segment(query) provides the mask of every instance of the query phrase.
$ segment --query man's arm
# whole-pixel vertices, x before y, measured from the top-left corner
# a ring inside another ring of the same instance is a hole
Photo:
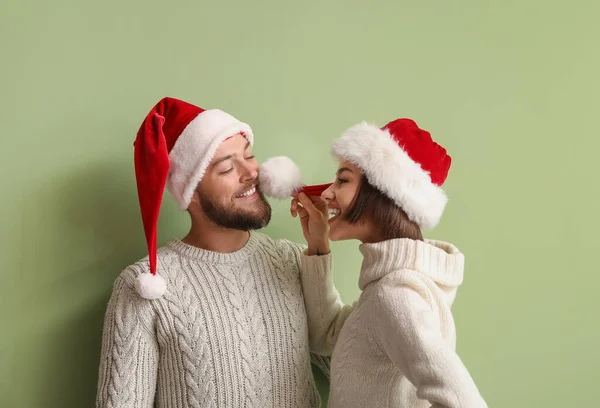
[[[156,385],[157,367],[159,359],[157,339],[150,329],[141,321],[138,311],[139,302],[145,301],[125,281],[124,277],[119,277],[115,282],[112,294],[107,307],[104,324],[96,404],[96,408],[118,408],[122,407],[143,408],[153,408]]]

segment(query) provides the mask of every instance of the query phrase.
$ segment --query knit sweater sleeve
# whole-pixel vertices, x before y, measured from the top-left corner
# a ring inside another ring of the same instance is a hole
[[[468,371],[457,354],[443,338],[437,318],[428,301],[426,291],[403,284],[382,283],[376,295],[372,311],[376,337],[384,351],[393,362],[417,389],[417,397],[430,403],[432,408],[483,408],[487,407]]]
[[[331,265],[332,261],[331,254],[316,256],[308,256],[304,250],[302,256],[302,270],[300,274],[308,322],[310,347],[313,352],[323,355],[331,355],[333,349],[343,325],[354,308],[354,304],[345,306],[334,284]]]
[[[153,408],[159,357],[157,338],[146,326],[140,317],[140,303],[146,301],[138,296],[132,287],[122,275],[116,279],[106,311],[103,332],[96,408],[116,408],[120,407],[143,408]]]

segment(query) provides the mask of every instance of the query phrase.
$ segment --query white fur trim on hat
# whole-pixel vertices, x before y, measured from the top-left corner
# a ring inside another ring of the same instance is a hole
[[[402,208],[411,220],[417,223],[421,228],[428,229],[434,228],[439,222],[448,200],[446,194],[442,188],[433,184],[429,175],[419,164],[411,159],[408,155],[394,140],[389,132],[367,123],[363,122],[352,127],[342,134],[333,144],[333,154],[350,162],[362,169],[368,181]]]
[[[193,194],[221,143],[228,138],[242,132],[252,146],[253,142],[253,134],[250,126],[238,120],[229,114],[217,109],[204,111],[193,119],[184,130],[169,153],[170,167],[167,188],[178,204],[180,210],[187,210]]]

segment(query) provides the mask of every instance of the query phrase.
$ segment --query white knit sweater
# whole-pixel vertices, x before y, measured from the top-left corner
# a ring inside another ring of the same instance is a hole
[[[191,408],[224,407],[266,408],[319,407],[320,401],[312,373],[307,328],[307,320],[299,277],[302,247],[285,240],[275,241],[260,233],[254,231],[245,247],[233,254],[222,254],[199,249],[174,239],[158,250],[158,272],[167,280],[168,290],[162,298],[155,300],[142,299],[135,291],[134,284],[139,273],[148,272],[146,258],[126,268],[116,280],[105,318],[96,407],[101,408]],[[314,358],[314,362],[327,372],[327,360]]]
[[[329,257],[303,257],[304,269],[302,276],[306,304],[310,319],[311,345],[321,352],[327,352],[335,343],[331,365],[331,392],[328,406],[332,408],[394,407],[411,408],[482,408],[487,407],[470,375],[455,351],[456,335],[451,308],[457,288],[463,281],[464,255],[453,245],[438,241],[417,241],[406,239],[395,239],[374,244],[361,244],[360,250],[364,257],[359,282],[362,292],[359,299],[352,307],[343,305],[333,285]]]

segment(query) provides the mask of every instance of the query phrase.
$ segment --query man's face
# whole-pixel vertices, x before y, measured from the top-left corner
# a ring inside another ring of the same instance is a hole
[[[252,148],[243,135],[238,134],[223,142],[218,149],[197,190],[198,203],[209,220],[221,227],[240,230],[253,230],[263,228],[269,223],[271,216],[271,207],[257,187],[258,181],[258,164],[252,153]]]

